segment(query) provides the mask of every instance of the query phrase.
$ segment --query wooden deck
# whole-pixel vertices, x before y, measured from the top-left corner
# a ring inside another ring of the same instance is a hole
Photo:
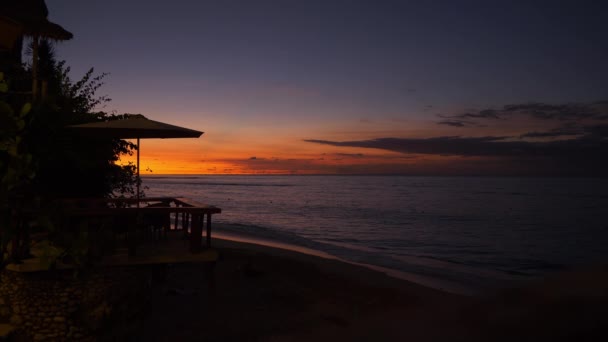
[[[171,230],[181,230],[189,233],[190,239],[189,250],[194,253],[202,251],[202,235],[204,230],[206,241],[206,248],[211,247],[212,222],[212,215],[221,213],[221,209],[214,206],[195,202],[184,198],[164,197],[154,197],[152,198],[130,199],[81,199],[65,201],[63,214],[65,225],[70,226],[84,222],[88,224],[102,224],[127,227],[128,231],[129,255],[136,255],[142,232],[153,230],[165,233]]]
[[[104,266],[142,265],[199,262],[215,262],[219,253],[211,248],[212,242],[211,236],[212,230],[211,219],[213,214],[221,213],[221,209],[214,206],[198,203],[183,198],[157,197],[155,198],[143,198],[138,201],[134,199],[77,199],[65,201],[61,210],[58,214],[63,223],[63,229],[71,230],[87,230],[91,240],[92,259],[98,264]],[[21,264],[9,264],[6,269],[21,272],[34,272],[48,269],[40,257],[23,260]],[[57,262],[55,269],[70,269],[74,266]],[[207,245],[202,245],[203,235]]]

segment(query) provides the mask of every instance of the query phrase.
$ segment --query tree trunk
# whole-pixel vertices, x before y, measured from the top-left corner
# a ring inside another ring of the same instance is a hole
[[[38,92],[38,69],[38,56],[39,38],[36,34],[34,37],[33,35],[32,50],[32,96],[34,101],[36,101]]]

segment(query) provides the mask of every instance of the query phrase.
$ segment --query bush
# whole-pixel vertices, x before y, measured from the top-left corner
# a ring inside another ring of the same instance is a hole
[[[39,65],[45,65],[39,76],[47,82],[48,93],[41,99],[26,101],[22,91],[12,89],[10,80],[3,73],[0,79],[0,171],[2,176],[0,191],[0,221],[1,261],[26,257],[29,234],[35,230],[56,235],[64,232],[50,220],[58,198],[134,196],[137,182],[134,165],[121,166],[116,164],[121,154],[130,154],[137,146],[124,140],[108,138],[93,138],[73,135],[66,127],[70,125],[107,120],[120,117],[97,110],[110,100],[104,96],[96,96],[96,91],[103,85],[102,81],[106,74],[95,76],[91,68],[80,81],[74,82],[69,77],[70,69],[62,62],[55,61],[50,44],[43,43],[41,49]],[[20,75],[26,75],[31,71],[25,65]],[[60,246],[68,250],[70,246]]]

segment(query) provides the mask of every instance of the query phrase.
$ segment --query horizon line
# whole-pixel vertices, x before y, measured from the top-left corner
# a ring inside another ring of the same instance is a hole
[[[140,175],[141,178],[161,176],[391,176],[414,177],[485,177],[490,178],[494,177],[499,178],[576,178],[599,179],[603,179],[608,178],[608,175],[604,176],[592,175],[539,175],[495,174],[455,174],[451,175],[439,174],[424,174],[382,173],[305,173],[299,174],[301,173],[160,173],[156,174],[150,174]]]

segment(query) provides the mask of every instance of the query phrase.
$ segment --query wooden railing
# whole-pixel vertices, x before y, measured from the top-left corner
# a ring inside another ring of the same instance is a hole
[[[79,224],[82,222],[93,221],[100,218],[109,220],[115,225],[127,227],[127,239],[129,255],[136,255],[139,242],[138,233],[152,226],[161,226],[160,230],[166,234],[168,230],[181,230],[185,233],[189,233],[189,246],[191,252],[196,253],[202,251],[202,234],[205,229],[206,246],[211,248],[212,215],[221,213],[221,209],[214,206],[195,202],[185,198],[165,197],[150,197],[152,198],[129,199],[71,199],[62,201],[62,215],[67,225]],[[173,220],[173,227],[170,226]]]

